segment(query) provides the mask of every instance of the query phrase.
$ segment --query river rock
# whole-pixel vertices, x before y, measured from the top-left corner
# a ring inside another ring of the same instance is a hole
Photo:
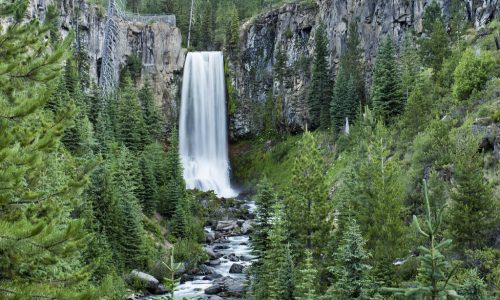
[[[213,250],[216,251],[222,250],[226,250],[230,248],[230,246],[226,245],[217,245],[213,247]]]
[[[229,273],[235,274],[239,274],[243,273],[244,267],[245,266],[235,263],[233,264],[232,264],[230,268]]]
[[[216,266],[221,264],[221,263],[220,259],[216,259],[214,260],[210,260],[209,263],[210,266]]]
[[[222,300],[224,299],[216,295],[209,295],[211,296],[206,296],[201,299],[205,300]]]
[[[205,232],[205,241],[208,245],[209,244],[213,243],[216,238],[215,233],[211,231],[209,232]]]
[[[216,230],[219,231],[231,231],[237,227],[237,222],[234,220],[227,220],[225,221],[220,221],[217,223]]]
[[[137,280],[143,283],[143,284],[149,292],[154,293],[154,294],[161,293],[162,288],[165,289],[162,284],[160,286],[159,280],[154,277],[151,275],[137,270],[133,270],[130,274],[132,280]]]
[[[222,292],[223,291],[222,286],[218,284],[215,284],[205,289],[204,293],[208,295],[215,295]]]
[[[214,274],[210,274],[203,277],[203,280],[212,280],[210,281],[221,278],[222,276],[221,274],[215,273]]]
[[[242,224],[241,229],[241,233],[243,234],[247,234],[252,232],[253,230],[252,222],[249,220],[247,220]]]
[[[208,256],[211,260],[217,259],[223,256],[221,253],[216,253],[212,250],[208,249],[206,249],[206,252]]]
[[[201,266],[200,264],[199,270],[197,274],[202,275],[206,275],[213,274],[214,272],[213,268],[209,266],[202,264]]]
[[[236,255],[235,253],[232,253],[226,256],[226,258],[230,261],[235,262],[239,261],[239,259]]]
[[[244,284],[244,280],[240,280],[233,278],[229,277],[225,277],[223,278],[218,280],[218,284],[219,283],[223,286],[224,296],[231,297],[241,297],[243,294],[245,286]]]

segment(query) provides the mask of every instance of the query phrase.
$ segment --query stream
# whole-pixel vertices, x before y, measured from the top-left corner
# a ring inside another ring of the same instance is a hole
[[[181,283],[175,288],[174,299],[218,300],[223,299],[244,299],[245,290],[248,284],[248,277],[246,273],[247,269],[256,258],[252,253],[252,247],[249,236],[252,220],[245,220],[228,218],[227,220],[218,221],[216,226],[208,226],[204,228],[206,237],[210,237],[208,242],[204,244],[204,248],[209,256],[209,260],[200,265],[200,270],[197,274],[190,276],[188,280]],[[249,201],[244,204],[251,216],[255,209],[255,203]],[[145,300],[154,299],[164,299],[164,296],[150,296],[141,298]]]

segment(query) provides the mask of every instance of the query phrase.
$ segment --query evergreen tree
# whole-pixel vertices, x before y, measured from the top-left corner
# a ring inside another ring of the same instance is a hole
[[[349,108],[357,112],[360,107],[364,107],[366,104],[364,70],[363,68],[364,64],[363,59],[364,55],[360,43],[357,20],[351,20],[348,31],[345,54],[342,55],[343,59],[341,59],[341,65],[347,73],[349,78],[352,78],[355,88],[355,97],[358,102],[351,104],[354,106]]]
[[[479,249],[488,244],[491,231],[495,228],[494,224],[498,224],[498,197],[496,200],[492,190],[488,183],[483,176],[483,155],[477,151],[478,140],[469,134],[462,134],[457,138],[456,149],[454,156],[456,160],[454,164],[455,170],[454,175],[453,188],[451,191],[451,203],[448,226],[454,242],[461,251],[468,249]]]
[[[420,59],[417,48],[414,42],[414,37],[412,33],[407,33],[404,38],[402,46],[400,52],[401,74],[402,80],[401,84],[402,92],[407,102],[413,89],[415,81],[420,71],[421,64]]]
[[[0,186],[0,257],[0,299],[46,298],[89,299],[97,297],[89,288],[88,276],[90,266],[82,266],[79,252],[89,242],[83,227],[83,220],[71,214],[81,202],[81,192],[87,181],[86,175],[89,170],[81,170],[70,158],[64,159],[65,153],[59,146],[61,136],[74,113],[74,108],[68,103],[62,104],[57,114],[42,109],[56,86],[56,80],[61,73],[62,62],[66,57],[74,34],[71,34],[52,51],[46,39],[47,28],[40,26],[37,20],[23,22],[28,1],[14,1],[0,4],[1,14],[13,15],[14,21],[8,28],[0,30],[1,45],[0,50],[0,111]]]
[[[269,231],[271,227],[273,208],[277,200],[277,196],[271,184],[265,176],[257,186],[257,194],[255,197],[255,203],[257,208],[255,214],[255,223],[254,230],[252,234],[252,243],[254,252],[257,256],[261,257],[265,251],[269,246]]]
[[[260,277],[258,289],[257,293],[258,299],[266,299],[273,300],[290,299],[290,295],[288,289],[293,287],[290,271],[291,267],[288,255],[289,248],[287,245],[287,232],[286,217],[284,213],[284,208],[282,203],[278,202],[273,205],[273,212],[271,218],[271,227],[269,230],[268,238],[269,242],[263,256],[264,261],[256,274]]]
[[[185,196],[185,184],[183,176],[183,172],[179,154],[178,141],[178,136],[176,127],[174,126],[171,133],[170,142],[170,150],[167,152],[166,163],[167,172],[166,177],[166,198],[160,200],[160,212],[165,216],[172,216],[177,209],[177,205]]]
[[[483,300],[492,299],[488,295],[486,287],[483,281],[479,276],[477,269],[472,269],[467,271],[465,274],[465,279],[462,284],[458,287],[457,292],[466,299],[475,300]]]
[[[130,77],[125,75],[121,86],[118,103],[118,109],[116,117],[116,127],[119,139],[123,143],[132,151],[142,151],[144,144],[144,138],[146,135],[146,128],[136,92],[134,90]]]
[[[365,242],[361,234],[360,229],[355,220],[352,220],[344,233],[339,247],[335,256],[336,260],[336,266],[330,269],[336,276],[336,280],[331,288],[330,287],[327,293],[326,299],[374,299],[378,297],[372,293],[373,285],[368,276],[371,268],[367,263],[370,255],[364,248]]]
[[[367,247],[373,255],[373,265],[379,280],[391,280],[393,275],[393,261],[405,255],[403,248],[405,242],[404,238],[406,229],[404,223],[406,209],[404,205],[404,193],[402,177],[402,173],[394,159],[389,157],[389,152],[387,142],[387,131],[384,126],[379,123],[373,133],[368,138],[370,142],[367,146],[367,153],[358,158],[361,162],[353,168],[353,176],[346,181],[348,198],[350,203],[346,206],[353,211],[348,213],[354,215],[358,221],[363,235],[367,240]]]
[[[421,226],[417,217],[413,215],[413,221],[418,233],[426,239],[426,246],[419,246],[420,256],[419,255],[420,265],[418,272],[416,287],[404,288],[386,288],[385,290],[392,292],[396,295],[400,295],[408,298],[419,297],[419,299],[424,299],[435,300],[452,298],[450,299],[460,298],[457,293],[453,288],[449,280],[454,272],[449,272],[450,266],[442,252],[451,245],[451,240],[447,239],[440,242],[436,240],[442,225],[443,207],[439,209],[435,214],[431,211],[428,195],[427,183],[424,179],[424,195],[425,211],[424,226]],[[433,218],[433,214],[438,218]]]
[[[316,255],[326,254],[324,239],[329,236],[333,226],[331,212],[331,206],[326,190],[324,180],[324,172],[322,168],[323,160],[317,146],[315,137],[308,131],[303,134],[298,146],[301,154],[295,161],[293,165],[291,186],[294,188],[289,192],[287,199],[287,212],[290,223],[290,230],[293,253],[302,253],[305,247],[311,250]]]
[[[325,129],[329,127],[331,123],[330,113],[331,91],[331,85],[329,65],[327,60],[328,54],[326,33],[324,24],[320,23],[315,34],[315,52],[311,82],[309,88],[308,100],[309,110],[309,125],[311,129],[321,127]]]
[[[139,200],[141,204],[143,212],[148,215],[152,215],[156,209],[158,200],[157,197],[157,191],[158,187],[153,168],[151,161],[147,158],[145,154],[143,153],[140,160],[140,166],[142,182],[143,190],[142,188],[141,193],[139,196]]]
[[[332,117],[332,127],[339,130],[344,126],[347,118],[351,124],[356,118],[359,112],[359,100],[358,100],[356,88],[353,76],[349,76],[342,65],[340,65],[333,91],[333,96],[330,107],[330,113]]]
[[[154,98],[149,80],[146,80],[144,85],[139,92],[138,98],[139,98],[142,108],[143,118],[146,128],[150,142],[160,140],[162,134],[163,124],[163,119],[160,111],[159,111]]]
[[[230,11],[229,16],[230,17],[229,28],[227,32],[226,43],[227,43],[226,47],[230,52],[231,54],[236,55],[239,53],[239,20],[238,11],[234,8]]]
[[[313,261],[312,252],[307,249],[305,253],[306,257],[303,267],[299,270],[298,283],[296,287],[296,293],[295,300],[316,300],[320,297],[317,293],[317,275],[318,271],[314,268]]]
[[[107,219],[105,225],[108,230],[108,238],[110,239],[117,261],[121,262],[124,270],[141,267],[145,265],[145,260],[146,256],[145,249],[144,231],[142,223],[143,215],[136,194],[140,181],[137,177],[137,170],[133,163],[135,160],[131,153],[126,147],[122,146],[121,148],[114,148],[108,172],[109,179],[107,184],[107,191],[105,191],[107,207],[106,217]]]
[[[385,121],[388,122],[394,117],[402,112],[404,108],[404,104],[401,92],[401,81],[395,56],[393,42],[389,35],[388,35],[380,46],[376,59],[373,72],[373,79],[371,100],[375,113]]]
[[[420,50],[423,63],[433,68],[435,74],[440,70],[444,59],[449,53],[449,41],[443,16],[440,8],[436,1],[433,1],[425,10],[423,21],[423,31],[424,35],[420,41]]]

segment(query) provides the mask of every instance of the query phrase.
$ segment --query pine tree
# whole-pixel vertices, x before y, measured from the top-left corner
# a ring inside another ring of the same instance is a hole
[[[348,75],[348,78],[352,78],[355,89],[355,97],[358,102],[351,104],[354,106],[348,108],[358,112],[360,107],[364,107],[366,104],[365,85],[364,72],[363,65],[364,67],[363,56],[364,58],[363,50],[360,44],[360,39],[359,37],[357,20],[351,20],[348,31],[345,54],[342,55],[341,64]]]
[[[143,190],[142,188],[141,193],[139,196],[139,200],[141,204],[142,210],[146,215],[151,215],[156,211],[158,201],[157,196],[157,191],[158,187],[153,168],[151,161],[150,161],[143,152],[140,161],[140,166],[142,182]]]
[[[303,267],[299,270],[298,283],[296,287],[295,295],[295,300],[317,300],[319,297],[317,293],[317,275],[318,271],[314,268],[313,261],[312,252],[307,249],[305,253],[306,257]]]
[[[254,252],[258,257],[263,256],[263,254],[269,245],[269,231],[271,227],[273,208],[277,200],[277,196],[271,184],[265,176],[257,186],[257,194],[255,198],[256,207],[257,207],[255,214],[256,215],[255,220],[256,221],[252,235],[252,243]]]
[[[330,113],[331,91],[331,85],[329,65],[327,60],[328,54],[326,33],[324,24],[320,23],[315,34],[315,51],[311,82],[309,88],[308,100],[309,116],[308,124],[311,129],[315,129],[319,127],[325,129],[329,127],[331,123]]]
[[[340,130],[344,126],[346,118],[348,119],[351,124],[356,118],[359,112],[359,100],[358,100],[356,88],[353,76],[349,76],[342,65],[339,68],[339,69],[333,91],[333,95],[330,107],[330,113],[332,117],[332,125],[336,130]]]
[[[329,203],[324,181],[324,172],[322,168],[322,157],[317,147],[315,138],[310,132],[306,131],[303,135],[298,146],[301,154],[296,160],[293,165],[291,186],[293,187],[287,196],[287,212],[290,222],[290,230],[292,245],[292,252],[297,253],[302,253],[305,247],[311,250],[316,255],[326,254],[324,239],[329,236],[332,229],[331,203]]]
[[[278,201],[273,207],[273,212],[271,217],[272,221],[268,236],[269,244],[267,250],[265,248],[264,259],[260,275],[263,279],[260,283],[264,285],[258,288],[262,290],[259,294],[260,299],[279,300],[284,299],[291,282],[289,273],[286,273],[290,267],[288,264],[286,251],[287,247],[287,227],[283,204]]]
[[[230,17],[229,28],[227,32],[226,43],[227,43],[226,47],[230,52],[231,54],[236,55],[239,53],[239,19],[238,12],[235,7],[230,13],[229,15]]]
[[[491,231],[498,222],[498,207],[493,192],[483,175],[483,155],[477,151],[478,140],[469,134],[463,134],[458,137],[456,145],[456,150],[453,156],[456,160],[454,164],[455,170],[454,175],[453,188],[451,192],[451,198],[452,202],[450,207],[448,224],[451,235],[455,244],[462,251],[469,249],[479,249],[488,244]]]
[[[0,50],[0,126],[0,190],[0,254],[0,299],[44,298],[88,299],[96,297],[88,287],[89,266],[82,266],[80,252],[88,242],[82,218],[69,216],[81,202],[81,193],[87,181],[86,175],[89,170],[79,168],[70,158],[62,159],[65,152],[59,147],[61,135],[68,126],[75,109],[66,102],[55,115],[43,108],[54,89],[73,37],[72,33],[53,50],[45,38],[48,28],[40,26],[37,20],[23,22],[28,1],[14,1],[0,4],[1,15],[8,14],[13,15],[15,21],[8,28],[0,30],[1,45]]]
[[[361,234],[360,229],[355,220],[351,220],[343,236],[335,257],[337,265],[331,268],[332,272],[336,275],[336,280],[333,285],[329,289],[327,293],[326,299],[374,299],[378,297],[373,294],[373,284],[369,278],[369,274],[371,267],[368,263],[370,255],[364,248],[366,243]]]
[[[160,140],[162,132],[163,126],[163,119],[159,110],[157,106],[152,92],[151,87],[149,80],[146,80],[145,84],[139,92],[138,97],[142,107],[143,119],[145,123],[148,135],[150,142]]]
[[[420,297],[420,299],[426,299],[435,300],[447,298],[460,298],[449,281],[454,271],[449,272],[450,266],[442,252],[451,245],[452,241],[448,239],[438,242],[437,237],[442,224],[443,210],[444,206],[435,213],[431,212],[428,195],[427,183],[424,179],[424,197],[425,209],[424,226],[421,226],[417,217],[413,215],[413,221],[418,233],[426,239],[426,246],[419,246],[420,256],[419,255],[420,264],[417,279],[417,287],[403,288],[388,288],[384,290],[390,291],[397,295],[401,295],[407,298],[412,297]],[[438,218],[433,218],[434,214]]]
[[[400,52],[401,74],[402,80],[401,84],[402,92],[407,102],[412,91],[417,77],[420,71],[421,64],[420,59],[417,48],[414,41],[414,37],[412,33],[407,33],[404,38],[402,46]]]
[[[116,117],[116,127],[119,139],[123,143],[132,151],[142,151],[144,144],[144,138],[146,135],[146,128],[136,92],[134,90],[131,80],[129,76],[124,76],[119,95],[118,105],[118,109]]]
[[[441,66],[444,59],[449,53],[449,41],[445,26],[445,22],[439,4],[434,0],[425,10],[423,21],[423,32],[424,34],[420,41],[420,51],[423,63],[433,68],[435,75],[441,68]]]
[[[165,216],[172,216],[177,209],[177,203],[185,198],[185,184],[183,176],[183,172],[179,154],[178,141],[178,136],[176,127],[174,126],[171,133],[169,151],[167,152],[166,163],[167,174],[166,175],[166,197],[159,202],[160,208],[160,212]]]
[[[401,94],[401,81],[395,56],[393,43],[391,37],[388,35],[380,46],[376,59],[373,72],[373,78],[371,100],[374,112],[386,122],[388,122],[403,111],[404,107],[403,98]]]
[[[143,215],[136,195],[137,189],[140,182],[137,177],[137,171],[133,163],[135,159],[132,154],[126,147],[122,146],[121,148],[114,148],[109,173],[110,178],[106,193],[108,208],[106,226],[108,229],[108,237],[111,241],[112,246],[117,260],[121,262],[125,270],[144,266],[146,255],[145,251],[144,230],[142,224]]]
[[[363,235],[367,240],[367,248],[373,255],[372,263],[379,280],[391,280],[393,275],[393,261],[405,255],[403,248],[405,244],[405,235],[406,229],[404,223],[406,210],[404,206],[404,193],[402,177],[402,173],[394,159],[389,157],[389,152],[387,142],[387,131],[383,125],[379,123],[373,133],[368,136],[369,143],[365,154],[357,159],[361,162],[353,168],[353,177],[346,181],[348,191],[347,196],[352,215],[358,220]]]
[[[483,281],[480,277],[476,269],[467,270],[465,274],[465,279],[461,285],[461,286],[457,288],[457,292],[466,299],[475,300],[483,300],[492,299],[488,295],[486,286]]]

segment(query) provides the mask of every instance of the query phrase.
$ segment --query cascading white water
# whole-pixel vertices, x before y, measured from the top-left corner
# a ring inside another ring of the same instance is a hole
[[[231,188],[229,176],[230,167],[228,157],[227,141],[226,108],[223,57],[222,52],[192,52],[187,55],[184,68],[179,132],[180,144],[180,154],[184,170],[184,178],[186,182],[187,188],[195,188],[205,191],[213,190],[220,197],[233,197],[238,194]]]

